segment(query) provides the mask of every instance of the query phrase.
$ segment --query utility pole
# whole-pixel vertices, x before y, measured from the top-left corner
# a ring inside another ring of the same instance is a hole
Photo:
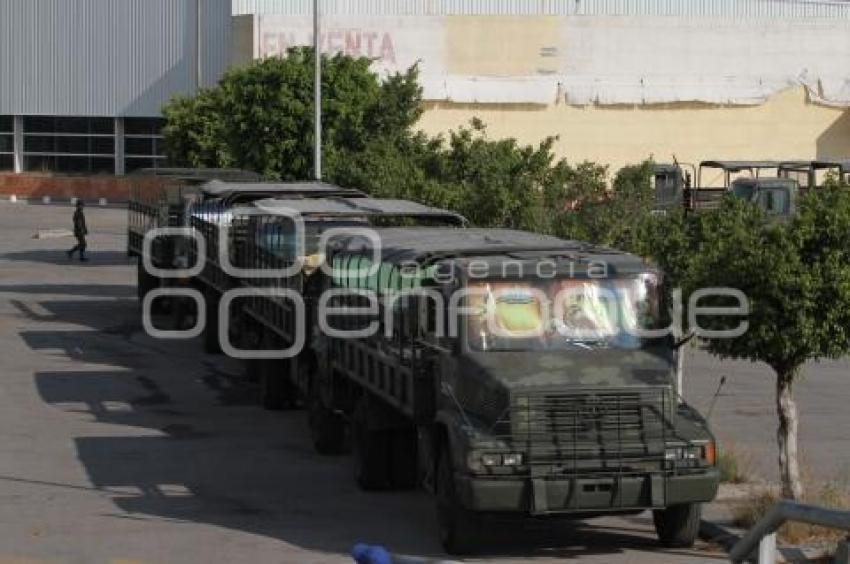
[[[195,6],[196,26],[195,64],[196,64],[195,72],[196,94],[199,93],[203,85],[203,63],[202,56],[203,48],[202,44],[203,40],[203,21],[202,0],[196,0]]]
[[[321,100],[321,83],[320,16],[320,0],[314,0],[314,57],[315,61],[314,84],[314,106],[315,110],[314,123],[314,178],[317,182],[322,180],[322,141]]]

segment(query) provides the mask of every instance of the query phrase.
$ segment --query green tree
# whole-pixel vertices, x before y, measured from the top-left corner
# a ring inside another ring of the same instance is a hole
[[[429,137],[421,133],[402,133],[370,142],[362,152],[350,155],[344,164],[337,168],[335,180],[343,184],[360,187],[375,196],[406,198],[455,211],[464,215],[477,226],[514,228],[554,234],[557,228],[555,219],[561,212],[570,213],[568,201],[587,197],[586,193],[605,194],[605,168],[586,163],[573,168],[564,160],[557,160],[553,152],[554,138],[549,138],[536,145],[523,145],[513,138],[493,140],[488,137],[485,125],[478,120],[473,120],[470,125],[451,132],[447,137]]]
[[[723,358],[734,358],[766,363],[776,374],[776,406],[779,422],[777,433],[780,472],[785,498],[800,499],[803,493],[798,458],[798,411],[793,395],[793,387],[807,361],[842,357],[850,351],[850,191],[835,189],[816,190],[802,198],[798,215],[788,224],[772,222],[755,206],[730,197],[718,211],[688,218],[677,216],[655,223],[646,245],[687,296],[702,288],[733,288],[742,291],[749,299],[748,329],[740,338],[704,338],[709,351]],[[740,319],[706,317],[699,320],[702,327],[709,330],[729,329],[739,324]],[[700,306],[725,306],[734,305],[723,299],[705,300]]]
[[[313,51],[306,48],[289,49],[286,58],[270,58],[227,72],[215,88],[203,90],[196,97],[177,97],[162,109],[167,122],[164,131],[165,149],[170,161],[177,165],[200,167],[232,166],[257,171],[272,179],[301,180],[311,177],[313,146]],[[369,69],[370,59],[338,55],[322,58],[323,156],[331,179],[335,169],[352,154],[362,151],[370,141],[386,137],[391,138],[411,127],[421,115],[421,89],[417,82],[418,69],[414,66],[405,73],[392,76],[382,82]]]
[[[561,208],[556,219],[555,235],[567,238],[586,241],[636,252],[641,251],[652,216],[654,193],[651,181],[652,175],[652,164],[650,160],[641,164],[623,167],[615,176],[611,190],[608,190],[606,180],[607,168],[590,163],[583,163],[576,167],[565,184],[565,191],[557,197],[568,204],[566,209]]]
[[[625,231],[619,227],[626,206],[633,204],[629,190],[635,183],[615,181],[615,193],[622,187],[629,200],[615,210],[596,204],[608,200],[606,167],[585,162],[574,167],[554,156],[554,137],[535,145],[524,145],[513,139],[489,139],[484,123],[477,119],[444,137],[430,137],[413,129],[423,110],[417,67],[381,80],[368,69],[371,61],[338,55],[323,58],[323,151],[325,180],[363,189],[375,197],[405,198],[457,211],[479,226],[518,228],[611,244],[621,240]],[[216,87],[201,91],[197,96],[176,98],[163,109],[167,122],[164,132],[166,153],[173,164],[194,167],[238,167],[260,172],[270,179],[299,180],[312,177],[313,109],[313,53],[309,48],[290,49],[285,58],[271,58],[228,72]]]

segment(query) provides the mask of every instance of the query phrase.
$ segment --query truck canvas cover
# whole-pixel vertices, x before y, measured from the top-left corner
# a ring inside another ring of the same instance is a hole
[[[740,172],[748,170],[777,168],[782,164],[778,161],[770,161],[766,160],[760,161],[746,161],[724,160],[711,160],[701,162],[699,167],[710,168],[717,168],[729,172]]]
[[[328,198],[319,200],[295,200],[273,199],[258,200],[254,204],[256,211],[270,215],[280,215],[284,217],[294,212],[312,218],[349,218],[382,216],[389,218],[431,219],[459,226],[465,226],[468,220],[456,213],[406,200],[362,198]]]
[[[637,269],[645,270],[647,266],[639,257],[600,246],[521,231],[506,229],[472,228],[464,230],[461,238],[457,233],[446,229],[421,227],[423,228],[389,228],[376,230],[381,240],[380,258],[382,262],[398,264],[409,262],[431,263],[449,259],[480,259],[498,261],[510,260],[531,261],[556,258],[571,261],[586,262],[597,260],[624,267],[630,265]],[[346,254],[371,254],[370,243],[361,237],[340,238],[334,252]]]
[[[201,189],[204,199],[216,199],[231,205],[240,201],[248,201],[272,198],[299,199],[338,197],[358,198],[367,196],[364,192],[351,188],[345,188],[331,184],[319,182],[298,182],[284,183],[224,182],[220,180],[214,180],[203,185]]]
[[[178,181],[191,182],[197,184],[214,180],[238,182],[261,182],[263,178],[260,174],[254,172],[238,169],[200,168],[146,168],[134,171],[131,176],[140,176],[165,178]]]

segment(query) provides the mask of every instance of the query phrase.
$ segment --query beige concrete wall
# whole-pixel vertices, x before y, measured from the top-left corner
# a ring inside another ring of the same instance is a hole
[[[256,39],[255,34],[256,16],[252,15],[241,15],[232,17],[231,53],[230,62],[231,66],[246,66],[251,64],[258,56],[255,47]]]
[[[536,95],[517,99],[545,101],[541,103],[495,104],[428,101],[419,126],[429,134],[443,133],[469,123],[476,116],[487,124],[491,138],[514,137],[525,143],[536,143],[548,136],[557,136],[556,153],[572,162],[588,160],[611,165],[612,172],[626,164],[639,162],[651,156],[658,162],[670,162],[674,154],[679,161],[694,163],[708,159],[753,159],[808,160],[816,158],[850,158],[850,113],[846,110],[812,103],[803,87],[789,89],[773,95],[764,104],[749,106],[683,102],[651,105],[567,105],[564,92],[556,92],[558,76],[568,77],[591,56],[576,46],[586,27],[597,20],[579,19],[580,26],[566,26],[564,18],[540,16],[451,16],[421,20],[348,15],[324,22],[331,29],[392,38],[394,57],[381,68],[393,70],[391,63],[406,69],[408,60],[423,58],[423,81],[442,78],[448,81],[472,77],[490,82],[487,88],[505,88],[501,80],[519,79],[544,80]],[[262,34],[300,44],[309,40],[309,19],[268,16],[243,16],[234,18],[233,61],[239,65],[261,55]],[[613,19],[594,23],[616,34],[617,26],[635,26],[634,20]],[[593,56],[619,60],[616,49],[601,50]],[[715,31],[721,39],[730,24],[726,22]],[[666,19],[656,25],[672,25]],[[753,69],[754,77],[765,69]],[[753,60],[758,60],[759,53],[752,53]],[[745,73],[740,79],[753,78]]]
[[[450,75],[489,76],[503,77],[554,74],[559,70],[560,60],[558,49],[560,42],[561,18],[555,17],[503,16],[450,16],[445,18],[446,72]]]
[[[429,102],[419,124],[421,129],[432,134],[446,132],[466,124],[474,117],[481,118],[488,126],[488,133],[491,138],[514,137],[525,143],[536,143],[548,136],[560,136],[556,146],[557,155],[573,162],[588,160],[611,165],[612,172],[626,164],[638,162],[652,156],[659,162],[670,162],[674,154],[680,162],[694,163],[708,159],[777,159],[781,160],[850,157],[850,113],[846,110],[809,103],[804,88],[793,88],[780,93],[761,106],[721,106],[687,103],[647,106],[577,107],[564,104],[540,105],[490,105]]]

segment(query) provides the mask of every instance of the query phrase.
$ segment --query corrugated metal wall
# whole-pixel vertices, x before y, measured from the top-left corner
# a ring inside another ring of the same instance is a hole
[[[324,11],[331,14],[404,15],[646,15],[712,17],[787,18],[803,17],[850,18],[850,3],[837,1],[795,0],[321,0]],[[233,0],[234,14],[281,13],[295,15],[308,15],[312,13],[313,0]]]
[[[163,103],[175,94],[194,92],[197,80],[196,40],[197,36],[196,0],[1,0],[0,5],[0,114],[114,116],[158,116]],[[214,83],[226,67],[229,59],[230,0],[202,0],[202,82],[208,84]]]

